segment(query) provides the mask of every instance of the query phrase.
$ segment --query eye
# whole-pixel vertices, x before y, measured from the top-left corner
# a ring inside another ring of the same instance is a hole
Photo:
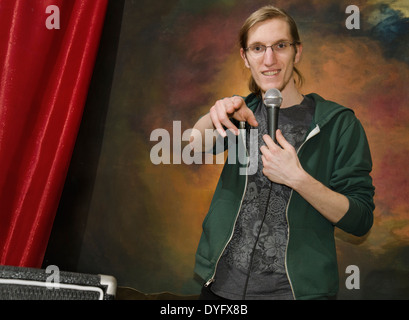
[[[257,44],[252,46],[251,45],[250,50],[255,53],[259,53],[264,52],[265,48],[263,45],[262,45]]]
[[[276,50],[282,50],[286,48],[287,47],[287,43],[286,42],[282,42],[275,45],[275,47]]]

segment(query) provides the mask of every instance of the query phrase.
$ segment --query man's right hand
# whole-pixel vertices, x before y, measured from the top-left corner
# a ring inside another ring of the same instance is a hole
[[[243,98],[237,96],[233,96],[235,97],[225,98],[217,101],[214,106],[212,106],[209,113],[214,126],[219,133],[222,137],[226,137],[226,133],[223,127],[223,125],[237,135],[239,134],[239,130],[230,120],[231,117],[239,121],[243,121],[247,122],[252,126],[257,127],[258,125],[255,117],[253,112],[248,108]]]

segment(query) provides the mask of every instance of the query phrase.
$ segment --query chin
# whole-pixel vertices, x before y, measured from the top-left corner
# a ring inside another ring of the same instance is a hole
[[[280,92],[285,88],[281,85],[283,84],[272,84],[268,86],[267,85],[262,87],[262,92],[264,93],[270,89],[274,88],[279,90]]]

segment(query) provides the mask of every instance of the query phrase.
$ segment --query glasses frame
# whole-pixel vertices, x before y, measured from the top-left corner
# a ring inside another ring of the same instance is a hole
[[[280,53],[280,50],[275,49],[273,48],[281,44],[287,44],[290,46],[292,46],[300,44],[300,42],[296,41],[292,42],[288,41],[280,41],[270,46],[269,46],[262,44],[257,44],[257,43],[246,48],[245,49],[246,52],[249,52],[249,54],[256,58],[264,56],[268,48],[272,48],[270,49],[275,53]],[[260,53],[258,54],[251,51],[248,50],[250,50],[252,46],[257,46],[255,45],[265,48],[262,53]],[[283,48],[285,52],[285,49],[287,49],[287,47]]]

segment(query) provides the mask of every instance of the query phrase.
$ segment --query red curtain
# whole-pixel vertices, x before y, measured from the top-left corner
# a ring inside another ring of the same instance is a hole
[[[81,119],[98,47],[108,0],[0,0],[0,251],[0,264],[28,267],[41,267],[65,180]],[[50,24],[57,28],[59,21],[60,29],[49,29]]]

